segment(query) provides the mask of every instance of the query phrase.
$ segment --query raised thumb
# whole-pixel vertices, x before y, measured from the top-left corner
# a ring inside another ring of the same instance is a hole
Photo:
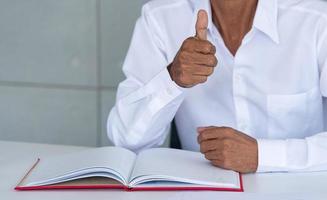
[[[199,10],[198,14],[197,15],[197,19],[195,29],[196,27],[196,37],[201,40],[207,40],[207,36],[208,22],[208,15],[206,11],[204,10]]]

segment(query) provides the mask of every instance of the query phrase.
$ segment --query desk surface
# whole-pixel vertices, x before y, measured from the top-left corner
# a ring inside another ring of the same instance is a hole
[[[132,192],[105,190],[81,190],[77,191],[72,190],[58,191],[31,191],[25,192],[12,190],[26,171],[35,160],[37,158],[47,157],[53,155],[58,155],[86,149],[87,147],[66,146],[58,145],[38,144],[0,141],[0,199],[8,200],[15,199],[33,200],[42,199],[50,200],[55,199],[65,200],[72,199],[86,200],[93,199],[99,200],[103,199],[126,200],[132,199],[134,200],[141,199],[139,200],[154,199],[159,200],[163,199],[167,200],[174,199],[182,200],[203,199],[286,199],[327,199],[327,172],[303,173],[281,173],[255,174],[243,175],[245,193],[225,192],[213,192],[201,191],[193,192],[189,191],[171,192]]]

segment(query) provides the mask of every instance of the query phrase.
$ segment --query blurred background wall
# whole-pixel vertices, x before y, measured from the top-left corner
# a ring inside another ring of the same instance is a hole
[[[121,71],[122,64],[129,45],[135,22],[140,13],[143,0],[0,0],[0,140],[6,140],[92,146],[101,146],[110,144],[106,136],[106,118],[115,100],[115,94],[117,85],[124,77]]]

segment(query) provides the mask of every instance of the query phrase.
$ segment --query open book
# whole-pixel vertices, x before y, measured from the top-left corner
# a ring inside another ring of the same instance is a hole
[[[214,190],[237,191],[243,191],[241,175],[237,172],[221,169],[213,166],[204,157],[201,153],[181,150],[162,148],[156,148],[143,151],[138,154],[123,148],[117,147],[102,147],[64,155],[49,158],[39,159],[23,178],[15,188],[17,190],[59,189],[117,189],[140,190]]]

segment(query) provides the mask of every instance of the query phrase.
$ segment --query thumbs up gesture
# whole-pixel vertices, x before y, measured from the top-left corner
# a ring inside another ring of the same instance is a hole
[[[216,50],[215,46],[207,40],[208,18],[207,12],[201,9],[198,13],[196,25],[196,36],[186,39],[183,43],[174,60],[168,67],[169,72],[171,77],[174,82],[180,86],[185,88],[189,88],[194,86],[198,84],[206,82],[208,77],[213,73],[214,69],[218,62],[215,56]]]

